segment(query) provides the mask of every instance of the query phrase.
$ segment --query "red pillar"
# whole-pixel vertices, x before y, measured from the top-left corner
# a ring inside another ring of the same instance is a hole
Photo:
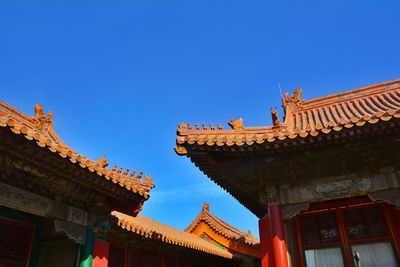
[[[400,222],[400,209],[397,209],[393,206],[385,204],[384,206],[387,219],[389,226],[393,239],[394,247],[398,255],[400,255],[400,228],[399,224]]]
[[[272,246],[274,258],[275,267],[288,267],[288,263],[287,250],[284,228],[282,213],[281,206],[277,204],[273,204],[269,206],[270,225],[271,229],[272,241]]]
[[[264,267],[274,267],[273,258],[272,243],[272,239],[270,221],[270,217],[267,215],[265,216],[259,220],[259,232],[261,247],[262,258],[261,259],[261,266]]]
[[[397,222],[399,226],[400,224],[400,208],[396,208]]]
[[[94,242],[93,255],[93,263],[92,267],[107,267],[108,265],[109,247],[109,243],[106,241],[98,239],[97,238]]]

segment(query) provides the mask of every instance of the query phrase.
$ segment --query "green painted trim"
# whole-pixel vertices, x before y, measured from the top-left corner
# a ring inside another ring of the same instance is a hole
[[[23,214],[22,212],[14,210],[9,209],[11,210],[2,209],[0,205],[0,217],[16,221],[33,224],[35,229],[34,231],[31,250],[29,259],[29,263],[28,266],[31,267],[35,267],[37,266],[37,262],[39,255],[41,234],[41,230],[43,219],[44,218],[38,217],[34,217],[34,215],[30,216],[30,214]]]
[[[89,227],[88,226],[86,233],[86,240],[85,245],[81,247],[81,252],[80,267],[92,267],[93,261],[93,255],[94,239],[94,235],[92,229]]]

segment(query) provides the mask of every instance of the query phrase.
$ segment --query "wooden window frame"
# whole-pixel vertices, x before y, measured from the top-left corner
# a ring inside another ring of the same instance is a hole
[[[20,260],[9,260],[1,259],[0,257],[0,264],[21,265],[28,266],[31,252],[32,250],[33,239],[34,233],[35,228],[33,224],[29,224],[24,222],[8,219],[9,218],[0,217],[0,225],[4,224],[13,226],[17,226],[20,230],[22,228],[27,230],[28,232],[28,239],[26,244],[27,248],[24,254],[25,254],[23,258]]]
[[[397,233],[399,233],[400,229],[396,222],[396,211],[394,207],[382,202],[374,203],[368,199],[361,198],[346,201],[326,203],[320,203],[312,206],[306,211],[302,212],[293,218],[292,222],[294,227],[294,232],[296,255],[296,259],[299,266],[304,267],[306,266],[305,255],[305,250],[323,248],[338,247],[342,250],[343,260],[346,267],[353,267],[354,265],[351,250],[351,246],[357,244],[362,244],[384,242],[390,242],[392,246],[397,262],[400,263],[400,249],[399,251],[400,238]],[[344,211],[359,209],[368,207],[377,207],[381,209],[384,216],[384,222],[388,232],[387,235],[378,237],[371,237],[355,240],[350,240],[346,227]],[[301,219],[308,216],[313,216],[327,214],[335,214],[337,228],[339,232],[339,236],[340,242],[325,243],[321,244],[305,245],[303,240],[303,236],[301,232]]]

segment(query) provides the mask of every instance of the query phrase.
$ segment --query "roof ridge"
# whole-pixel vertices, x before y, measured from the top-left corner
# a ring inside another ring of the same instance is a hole
[[[216,221],[223,225],[228,230],[230,230],[238,233],[244,235],[244,236],[248,234],[248,232],[244,231],[241,230],[235,227],[227,222],[221,218],[215,215],[208,211],[206,212]]]
[[[204,252],[205,253],[211,254],[231,259],[233,258],[233,254],[212,244],[201,238],[191,233],[183,231],[173,227],[154,220],[148,217],[141,215],[134,217],[114,210],[111,214],[113,219],[112,222],[127,231],[132,232],[145,238],[159,240],[163,242]]]
[[[229,237],[242,242],[254,245],[259,243],[260,241],[249,233],[241,230],[233,226],[217,216],[213,214],[207,209],[203,208],[196,218],[192,222],[184,231],[189,232],[193,232],[196,227],[203,221],[213,229],[220,234],[226,237]],[[217,228],[219,225],[222,229]],[[209,221],[212,220],[212,222]],[[244,238],[244,240],[241,239]]]
[[[366,124],[374,124],[380,122],[386,122],[394,118],[400,119],[400,79],[385,82],[323,97],[306,100],[302,100],[302,88],[296,88],[292,96],[286,92],[283,101],[285,112],[284,121],[280,122],[276,109],[272,110],[273,125],[258,127],[245,127],[241,118],[235,121],[231,120],[229,124],[233,130],[195,130],[183,123],[178,126],[175,151],[179,155],[186,155],[196,146],[202,146],[217,149],[221,147],[229,148],[234,146],[247,148],[257,144],[272,143],[280,141],[315,137],[321,134],[328,134],[332,131],[336,132],[356,126],[360,127]]]
[[[146,199],[149,198],[149,191],[155,186],[151,177],[147,175],[142,179],[143,172],[139,172],[135,177],[135,170],[128,176],[129,168],[122,172],[122,168],[117,169],[116,165],[111,169],[106,169],[108,163],[104,156],[101,156],[97,162],[83,155],[76,152],[66,145],[56,133],[53,128],[53,113],[49,111],[46,115],[42,106],[38,104],[35,105],[35,115],[31,117],[6,103],[0,100],[0,127],[9,128],[13,133],[22,135],[29,140],[35,141],[37,145],[43,148],[48,148],[51,152],[56,153],[63,158],[68,158],[72,163],[77,164],[83,169],[87,168],[91,172],[95,172],[98,176],[102,176],[107,180],[111,180],[114,184],[117,183],[126,189],[142,196]]]
[[[307,100],[303,100],[302,105],[302,109],[311,108],[315,106],[323,106],[332,104],[332,102],[336,103],[340,103],[353,100],[353,99],[369,97],[369,96],[385,92],[400,87],[400,79],[370,85],[359,88],[347,90],[340,93],[332,94]]]

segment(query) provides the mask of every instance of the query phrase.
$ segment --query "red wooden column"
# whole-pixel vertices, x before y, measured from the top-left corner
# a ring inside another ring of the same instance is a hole
[[[259,232],[261,247],[261,254],[262,252],[261,259],[261,266],[264,267],[274,267],[273,259],[272,240],[270,221],[270,217],[267,215],[265,216],[259,220]]]
[[[280,204],[270,204],[269,207],[270,226],[271,230],[272,240],[272,246],[274,259],[275,267],[288,267],[288,263],[287,250],[284,228],[282,212]]]
[[[396,208],[397,222],[397,223],[400,228],[400,207],[398,208]]]
[[[109,247],[109,243],[106,241],[98,239],[97,238],[94,242],[93,255],[93,263],[92,267],[107,267],[108,265]]]
[[[400,219],[399,214],[400,216],[400,210],[393,206],[386,204],[384,204],[385,213],[386,213],[387,220],[394,243],[395,250],[397,255],[400,255],[400,229],[399,222],[400,224]]]

